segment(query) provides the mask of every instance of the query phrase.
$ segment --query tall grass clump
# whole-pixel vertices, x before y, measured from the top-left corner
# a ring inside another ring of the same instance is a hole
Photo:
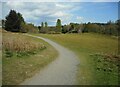
[[[41,43],[30,38],[21,34],[13,33],[3,33],[3,37],[2,41],[3,39],[2,45],[4,54],[2,55],[5,55],[7,57],[11,57],[15,55],[20,57],[26,55],[34,54],[37,52],[35,51],[41,50],[47,48],[44,46],[45,45]]]

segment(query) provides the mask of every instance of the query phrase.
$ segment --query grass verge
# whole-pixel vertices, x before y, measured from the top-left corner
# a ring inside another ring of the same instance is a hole
[[[2,78],[2,84],[5,85],[15,85],[19,84],[25,80],[26,79],[31,77],[41,70],[42,68],[51,62],[56,58],[58,54],[56,50],[51,46],[47,43],[42,40],[35,38],[22,35],[24,34],[7,33],[3,33],[3,49],[2,56],[3,54],[2,61],[2,73],[3,71]]]
[[[118,83],[118,69],[117,69],[119,65],[114,64],[118,61],[114,62],[114,59],[115,61],[114,55],[118,57],[116,57],[117,61],[119,59],[118,52],[118,42],[117,38],[109,36],[96,34],[92,33],[85,33],[83,34],[50,34],[36,34],[34,35],[40,36],[51,39],[52,40],[66,47],[75,52],[78,56],[80,60],[80,64],[78,68],[79,68],[77,76],[77,81],[79,81],[75,84],[84,85],[117,85]],[[105,58],[107,57],[104,55],[109,55],[107,56],[113,55],[113,56]],[[106,70],[104,72],[104,68],[108,70]],[[98,61],[100,58],[101,62]],[[97,55],[95,54],[101,54],[99,55],[95,56]],[[106,64],[106,66],[103,65]],[[100,68],[100,70],[97,69]]]

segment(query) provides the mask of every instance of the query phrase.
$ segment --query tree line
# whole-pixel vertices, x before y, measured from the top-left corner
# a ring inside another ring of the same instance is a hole
[[[45,22],[41,22],[41,26],[38,26],[39,32],[40,33],[61,33],[62,27],[61,20],[59,19],[57,19],[56,26],[50,26],[52,27],[48,26],[48,23],[47,22],[43,23]]]
[[[81,24],[75,23],[71,23],[68,25],[64,25],[63,28],[62,32],[65,33],[69,33],[67,32],[72,33],[87,33],[91,32],[103,34],[112,35],[118,36],[119,34],[119,32],[120,20],[115,21],[117,22],[112,22],[110,21],[106,23],[89,23],[91,22]]]
[[[9,14],[7,15],[5,20],[2,20],[2,26],[5,30],[13,32],[17,32],[28,33],[26,32],[39,33],[37,32],[42,33],[65,33],[63,34],[68,33],[87,33],[91,32],[103,34],[112,35],[118,36],[119,34],[119,32],[120,20],[114,21],[116,22],[109,21],[106,23],[89,23],[91,22],[85,23],[79,23],[81,24],[75,23],[71,23],[67,25],[62,25],[62,23],[60,19],[57,19],[56,24],[56,26],[48,26],[48,23],[46,22],[41,22],[40,26],[33,26],[35,25],[31,23],[31,25],[29,22],[29,24],[25,22],[23,16],[22,18],[22,14],[18,12],[18,13],[14,10],[10,10]]]

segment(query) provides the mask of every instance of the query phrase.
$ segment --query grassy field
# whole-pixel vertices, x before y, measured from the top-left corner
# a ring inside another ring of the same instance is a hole
[[[84,85],[114,85],[118,84],[118,62],[120,58],[117,53],[118,51],[118,39],[115,37],[103,35],[96,34],[90,33],[85,33],[83,34],[33,34],[39,36],[40,36],[51,39],[52,40],[59,43],[60,44],[75,52],[78,57],[79,57],[80,61],[79,70],[78,69],[77,80],[78,80],[77,84]]]
[[[3,46],[2,56],[3,54],[2,61],[2,73],[3,71],[2,78],[2,84],[5,85],[14,85],[18,84],[22,82],[26,79],[29,78],[34,75],[38,72],[45,66],[55,59],[58,54],[56,50],[51,46],[47,43],[42,40],[38,39],[23,35],[24,34],[12,33],[6,33],[4,32],[2,36],[3,38],[2,44],[3,44],[2,48]]]

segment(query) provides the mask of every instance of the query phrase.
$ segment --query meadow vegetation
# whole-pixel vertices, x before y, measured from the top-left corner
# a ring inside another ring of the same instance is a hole
[[[77,77],[78,82],[75,84],[86,85],[114,85],[118,84],[118,69],[119,65],[120,57],[118,53],[118,41],[120,20],[117,20],[113,22],[111,21],[106,22],[108,23],[89,23],[91,22],[85,23],[71,23],[66,25],[62,25],[61,20],[57,18],[56,25],[57,26],[48,26],[48,22],[41,22],[41,26],[35,26],[34,24],[25,22],[24,19],[20,13],[15,11],[16,10],[10,10],[9,14],[6,16],[5,20],[2,20],[2,27],[5,30],[0,29],[3,33],[3,43],[2,41],[3,49],[2,53],[3,57],[3,85],[6,84],[8,85],[13,84],[18,84],[33,75],[47,64],[55,59],[57,55],[57,51],[47,43],[42,40],[30,37],[23,35],[26,33],[34,33],[33,35],[41,36],[53,40],[76,53],[80,60],[80,65],[78,66],[79,70],[78,71]],[[46,33],[47,34],[42,34],[42,33]],[[72,34],[75,33],[77,34]]]
[[[2,52],[3,57],[2,58],[2,69],[3,74],[2,77],[2,81],[3,85],[16,85],[22,82],[26,79],[31,77],[41,70],[43,67],[47,65],[54,60],[57,56],[57,51],[51,46],[47,43],[42,40],[30,37],[23,34],[18,33],[14,33],[6,32],[8,33],[3,33],[2,38],[3,38],[2,47],[3,51]]]
[[[114,85],[118,84],[118,68],[119,64],[118,63],[120,58],[118,54],[118,41],[117,37],[115,37],[104,35],[92,33],[85,33],[83,34],[58,34],[54,35],[42,34],[36,34],[34,35],[40,36],[51,39],[52,40],[66,47],[76,53],[78,56],[80,60],[80,65],[78,66],[79,68],[77,76],[77,80],[78,80],[77,84],[84,85]]]
[[[35,52],[35,51],[42,50],[46,48],[44,44],[37,41],[31,41],[32,39],[28,37],[26,37],[23,35],[21,35],[17,33],[3,33],[3,42],[2,40],[3,46],[3,51],[6,57],[11,57],[15,55],[18,56],[27,55],[36,53]]]

